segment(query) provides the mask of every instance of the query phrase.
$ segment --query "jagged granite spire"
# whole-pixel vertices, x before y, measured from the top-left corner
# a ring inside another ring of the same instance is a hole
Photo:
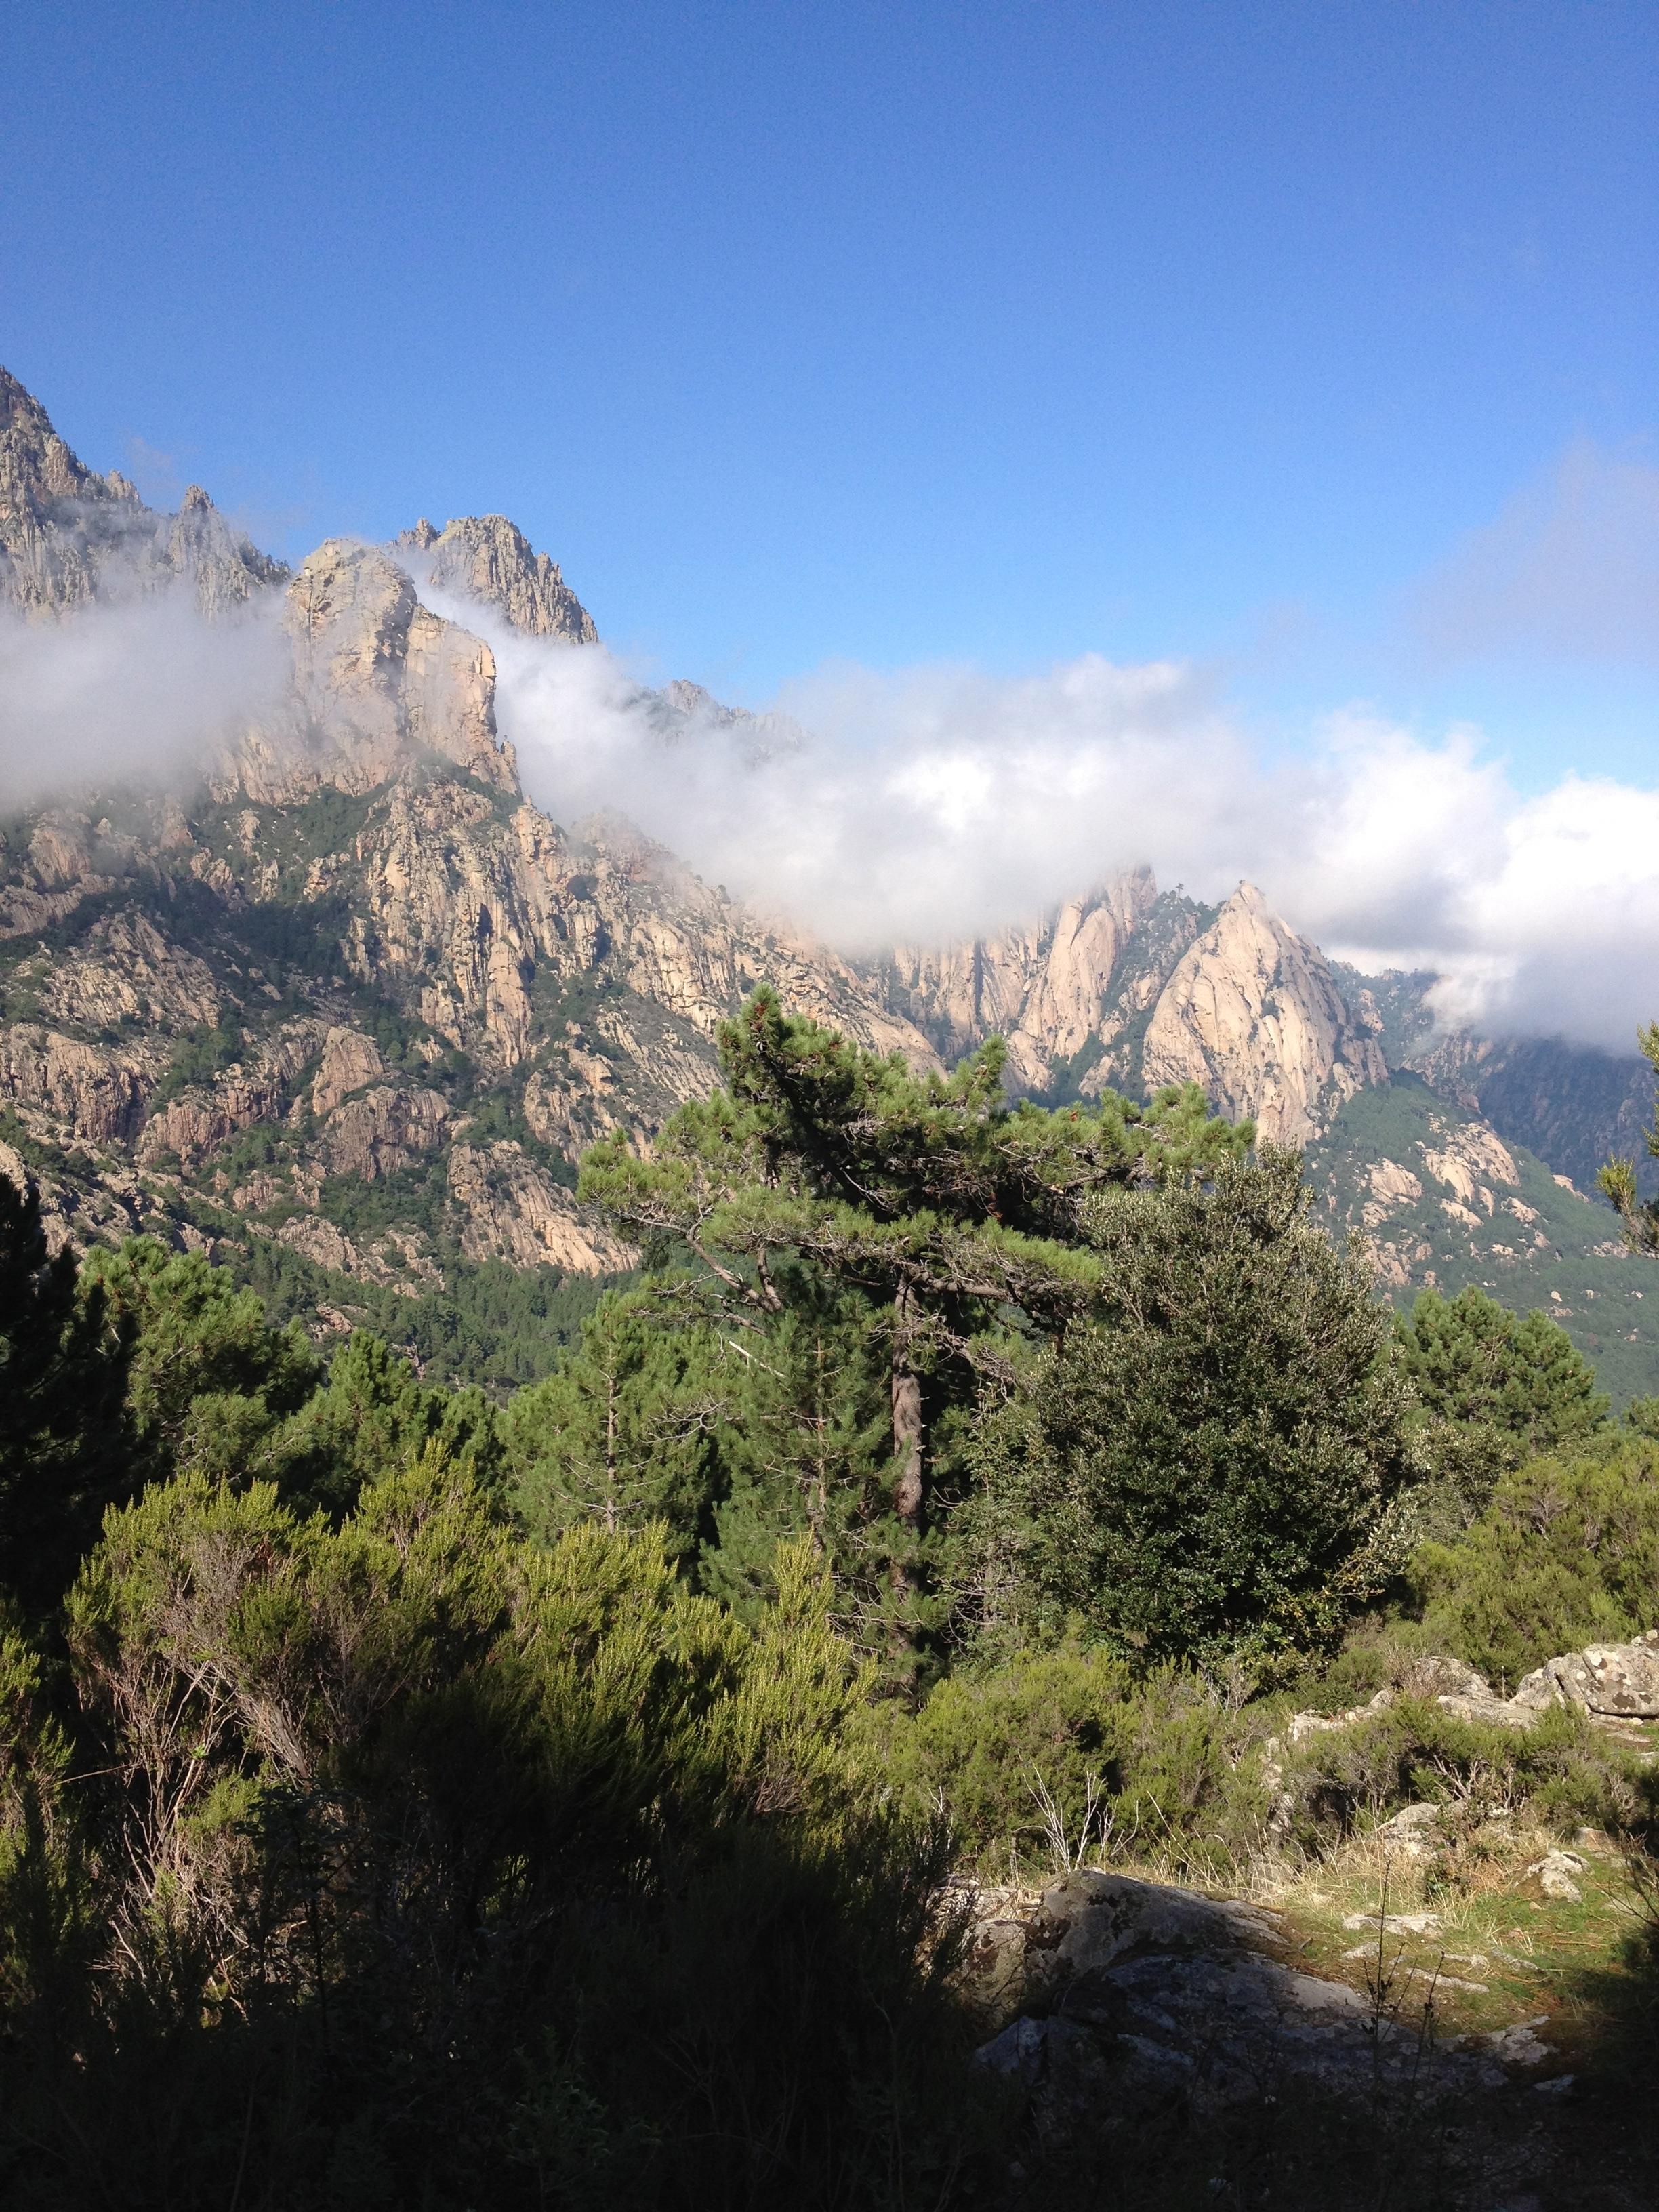
[[[14,376],[0,367],[0,600],[33,617],[62,613],[95,599],[128,597],[190,580],[203,611],[217,616],[245,604],[258,587],[284,580],[289,571],[229,526],[199,486],[190,486],[177,516],[162,514],[143,504],[131,483],[117,471],[101,477],[87,468],[55,430],[44,408]]]
[[[544,553],[536,554],[515,525],[504,515],[454,518],[440,532],[424,518],[393,541],[396,550],[418,551],[427,556],[427,573],[434,586],[496,608],[513,627],[531,635],[558,638],[574,644],[598,644],[599,636],[592,617],[564,580],[559,566]]]

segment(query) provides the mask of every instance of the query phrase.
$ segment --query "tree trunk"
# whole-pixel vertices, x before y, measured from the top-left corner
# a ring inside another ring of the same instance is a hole
[[[898,1470],[893,1494],[894,1507],[900,1518],[919,1530],[924,1505],[924,1453],[921,1382],[910,1367],[910,1337],[915,1301],[908,1285],[902,1285],[895,1298],[895,1320],[891,1371],[891,1395],[893,1450]]]

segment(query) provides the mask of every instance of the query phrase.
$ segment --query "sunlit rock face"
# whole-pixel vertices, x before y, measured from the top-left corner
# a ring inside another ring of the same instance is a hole
[[[144,507],[125,480],[87,471],[23,387],[0,376],[0,607],[71,625],[88,606],[179,589],[213,625],[236,621],[257,599],[279,644],[278,683],[256,715],[223,727],[212,757],[169,792],[73,793],[0,830],[0,1097],[34,1164],[9,1143],[2,1164],[39,1181],[59,1241],[118,1237],[139,1226],[227,1257],[264,1236],[332,1274],[424,1296],[457,1261],[602,1275],[630,1267],[635,1256],[571,1196],[576,1160],[594,1138],[624,1125],[648,1142],[677,1107],[718,1082],[717,1026],[760,981],[774,982],[788,1006],[925,1068],[940,1064],[930,1043],[842,959],[710,889],[621,818],[563,828],[526,801],[495,721],[495,662],[487,642],[423,604],[413,567],[440,593],[481,603],[526,633],[578,647],[597,642],[596,627],[554,564],[500,516],[414,532],[399,549],[331,539],[290,574],[245,544],[195,489],[173,517]],[[387,1190],[407,1194],[410,1219],[384,1227]]]
[[[1649,1072],[1553,1042],[1443,1036],[1421,975],[1364,978],[1334,967],[1247,884],[1218,908],[1158,886],[1149,868],[1115,872],[1027,923],[972,940],[850,961],[727,896],[617,815],[561,825],[527,800],[497,726],[495,657],[459,610],[575,653],[597,645],[597,627],[553,562],[500,515],[422,525],[388,548],[333,538],[290,572],[250,545],[195,487],[172,515],[147,507],[125,478],[86,469],[27,391],[0,371],[0,618],[53,643],[93,609],[163,604],[203,636],[261,644],[260,707],[223,726],[201,772],[129,790],[64,790],[27,813],[0,806],[0,1169],[39,1182],[57,1242],[118,1239],[138,1227],[234,1259],[263,1238],[331,1276],[423,1297],[468,1266],[607,1275],[632,1256],[571,1194],[583,1150],[620,1127],[649,1144],[678,1107],[719,1082],[718,1027],[762,981],[787,1005],[923,1071],[948,1066],[994,1034],[1007,1039],[1009,1090],[1058,1104],[1189,1080],[1274,1142],[1308,1145],[1327,1226],[1367,1238],[1380,1283],[1399,1294],[1470,1278],[1601,1332],[1619,1249],[1590,1201],[1559,1188],[1525,1147],[1588,1187],[1607,1152],[1641,1152]],[[679,682],[639,699],[665,742],[733,741],[756,771],[805,740],[784,717],[745,715]],[[1543,1273],[1583,1249],[1604,1273],[1559,1294]],[[1387,1090],[1389,1065],[1420,1071],[1433,1097]],[[1616,1333],[1633,1344],[1647,1313],[1637,1283]]]
[[[1217,1109],[1236,1120],[1253,1118],[1264,1141],[1299,1146],[1322,1130],[1340,1105],[1362,1088],[1387,1079],[1383,1057],[1373,1035],[1353,1024],[1328,961],[1282,923],[1255,887],[1244,884],[1223,908],[1213,926],[1186,952],[1158,1002],[1146,1038],[1143,1069],[1147,1087],[1190,1081],[1200,1083]]]
[[[177,515],[157,513],[139,500],[135,487],[117,471],[100,477],[86,468],[56,433],[44,409],[10,374],[0,368],[0,603],[33,618],[57,617],[96,599],[123,599],[183,585],[210,616],[244,608],[257,592],[285,578],[286,566],[261,553],[225,520],[200,486],[188,487]]]
[[[599,635],[592,617],[564,580],[559,566],[544,553],[535,553],[514,524],[503,515],[495,514],[452,520],[441,532],[425,519],[395,540],[394,548],[424,556],[426,572],[436,590],[490,605],[516,629],[528,635],[556,639],[576,644],[596,644]]]

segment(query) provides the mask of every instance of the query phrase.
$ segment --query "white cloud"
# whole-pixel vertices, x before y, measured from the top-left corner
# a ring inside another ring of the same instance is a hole
[[[154,782],[191,774],[230,723],[258,714],[278,697],[286,675],[277,594],[258,600],[243,619],[210,623],[200,615],[189,592],[173,590],[133,600],[92,605],[67,619],[31,622],[0,612],[0,784],[9,805],[21,805],[89,781]]]
[[[1267,766],[1205,672],[1170,663],[1122,668],[1091,654],[1039,676],[1005,681],[965,668],[829,669],[786,688],[777,706],[811,735],[757,762],[743,734],[708,724],[665,740],[628,672],[603,650],[544,646],[497,630],[501,717],[533,797],[567,822],[603,805],[623,811],[708,878],[855,953],[896,941],[944,942],[1026,921],[1120,868],[1142,862],[1212,901],[1249,877],[1300,931],[1360,966],[1435,969],[1445,1020],[1569,1035],[1629,1050],[1637,1023],[1659,1014],[1659,793],[1570,777],[1542,797],[1522,798],[1468,727],[1431,744],[1368,714],[1332,717],[1304,754]]]
[[[534,799],[567,824],[600,807],[622,810],[708,879],[852,952],[898,941],[943,942],[1028,921],[1120,868],[1150,862],[1162,882],[1217,901],[1248,876],[1304,934],[1360,966],[1433,968],[1446,1021],[1566,1035],[1629,1050],[1637,1023],[1659,1015],[1659,791],[1570,776],[1540,796],[1519,795],[1470,728],[1431,743],[1361,710],[1330,717],[1301,754],[1267,763],[1208,671],[1174,663],[1120,666],[1092,655],[1014,680],[960,667],[824,669],[787,688],[769,724],[708,719],[672,732],[630,670],[606,651],[527,641],[471,607],[443,607],[491,638],[500,663],[499,717]],[[276,594],[248,622],[207,623],[181,592],[40,624],[0,621],[0,796],[15,807],[89,781],[184,780],[237,718],[261,719],[279,696],[285,667]]]

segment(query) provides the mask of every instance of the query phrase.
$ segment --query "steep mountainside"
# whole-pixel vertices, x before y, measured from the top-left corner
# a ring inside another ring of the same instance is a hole
[[[208,1249],[334,1327],[367,1315],[443,1366],[475,1359],[490,1299],[542,1312],[559,1283],[629,1268],[634,1256],[570,1197],[580,1151],[621,1121],[647,1133],[715,1079],[714,1026],[760,980],[864,1042],[933,1065],[932,1048],[838,959],[761,923],[619,823],[568,834],[528,804],[495,729],[490,648],[421,605],[412,578],[385,551],[334,540],[306,560],[282,597],[292,678],[279,712],[229,733],[204,787],[167,798],[106,792],[7,822],[0,831],[0,1164],[36,1173],[64,1235],[112,1237],[143,1226]],[[230,602],[187,568],[162,574],[151,554],[179,522],[142,510],[143,531],[100,536],[103,507],[39,408],[15,401],[0,448],[22,561],[6,573],[53,587],[20,602],[38,619],[69,619],[87,597],[188,586],[213,614]],[[429,546],[508,551],[451,580],[499,592],[507,617],[545,629],[562,605],[558,573],[491,520],[452,526]],[[252,591],[274,565],[237,556]],[[505,1279],[532,1269],[534,1294]]]
[[[1635,1158],[1644,1194],[1659,1189],[1659,1165],[1646,1152],[1644,1133],[1653,1115],[1654,1076],[1647,1062],[1636,1054],[1617,1054],[1553,1038],[1488,1037],[1438,1029],[1427,997],[1436,980],[1432,974],[1397,972],[1369,978],[1339,965],[1340,988],[1376,1030],[1389,1066],[1419,1073],[1437,1093],[1488,1120],[1506,1140],[1528,1147],[1584,1188],[1593,1188],[1596,1170],[1610,1155]]]
[[[1431,1285],[1450,1296],[1470,1282],[1516,1310],[1542,1306],[1595,1364],[1600,1382],[1620,1401],[1659,1390],[1659,1278],[1650,1264],[1627,1253],[1610,1210],[1518,1143],[1506,1143],[1492,1127],[1408,1071],[1354,1096],[1304,1155],[1305,1172],[1332,1232],[1359,1234],[1376,1267],[1378,1279],[1399,1304]]]
[[[0,603],[40,618],[97,599],[130,596],[189,583],[204,611],[219,614],[246,605],[254,592],[286,577],[286,566],[260,553],[228,525],[199,487],[189,487],[177,515],[160,514],[143,504],[131,482],[116,471],[100,477],[87,470],[57,434],[41,406],[0,367]]]
[[[868,970],[890,1007],[904,1012],[950,1060],[996,1032],[1008,1037],[1013,1077],[1029,1094],[1056,1101],[1114,1087],[1139,1096],[1167,1084],[1195,1081],[1233,1118],[1254,1117],[1266,1139],[1287,1145],[1305,1143],[1358,1089],[1387,1080],[1387,1069],[1369,1021],[1350,1012],[1330,962],[1279,921],[1255,887],[1245,884],[1220,909],[1202,908],[1179,894],[1158,896],[1151,871],[1142,868],[1066,905],[1046,925],[929,954],[901,951]]]
[[[1623,1277],[1610,1213],[1549,1179],[1565,1174],[1586,1188],[1607,1150],[1638,1151],[1650,1085],[1644,1066],[1551,1045],[1437,1035],[1420,976],[1363,977],[1333,965],[1246,884],[1218,908],[1158,889],[1147,869],[1112,878],[1030,927],[939,951],[911,947],[856,966],[758,919],[616,817],[562,828],[526,801],[496,725],[491,648],[421,599],[473,600],[522,632],[574,647],[597,641],[594,623],[552,562],[500,515],[422,524],[390,550],[331,540],[289,574],[238,537],[195,489],[173,517],[144,507],[123,478],[86,471],[27,392],[0,371],[0,600],[33,623],[73,623],[89,601],[184,592],[216,623],[262,605],[277,617],[289,674],[279,707],[229,731],[197,787],[165,795],[106,790],[0,822],[0,1165],[38,1177],[60,1237],[112,1238],[140,1226],[212,1252],[321,1328],[367,1319],[438,1370],[511,1378],[535,1370],[629,1252],[571,1196],[581,1150],[621,1122],[648,1135],[715,1079],[714,1027],[758,981],[866,1044],[934,1066],[1003,1033],[1017,1087],[1049,1103],[1190,1079],[1271,1140],[1308,1146],[1333,1230],[1359,1229],[1392,1291],[1478,1279],[1511,1303],[1549,1302],[1583,1332]],[[783,717],[747,715],[679,683],[641,700],[676,742],[735,742],[757,764],[805,740]],[[1659,1358],[1641,1329],[1637,1269],[1627,1328],[1594,1330],[1630,1389],[1659,1387]]]
[[[577,644],[597,644],[599,636],[592,617],[564,581],[560,568],[545,553],[535,554],[515,526],[504,516],[494,515],[451,520],[441,533],[425,518],[395,540],[393,550],[425,555],[428,574],[434,587],[495,606],[513,626],[528,635],[556,638]]]

